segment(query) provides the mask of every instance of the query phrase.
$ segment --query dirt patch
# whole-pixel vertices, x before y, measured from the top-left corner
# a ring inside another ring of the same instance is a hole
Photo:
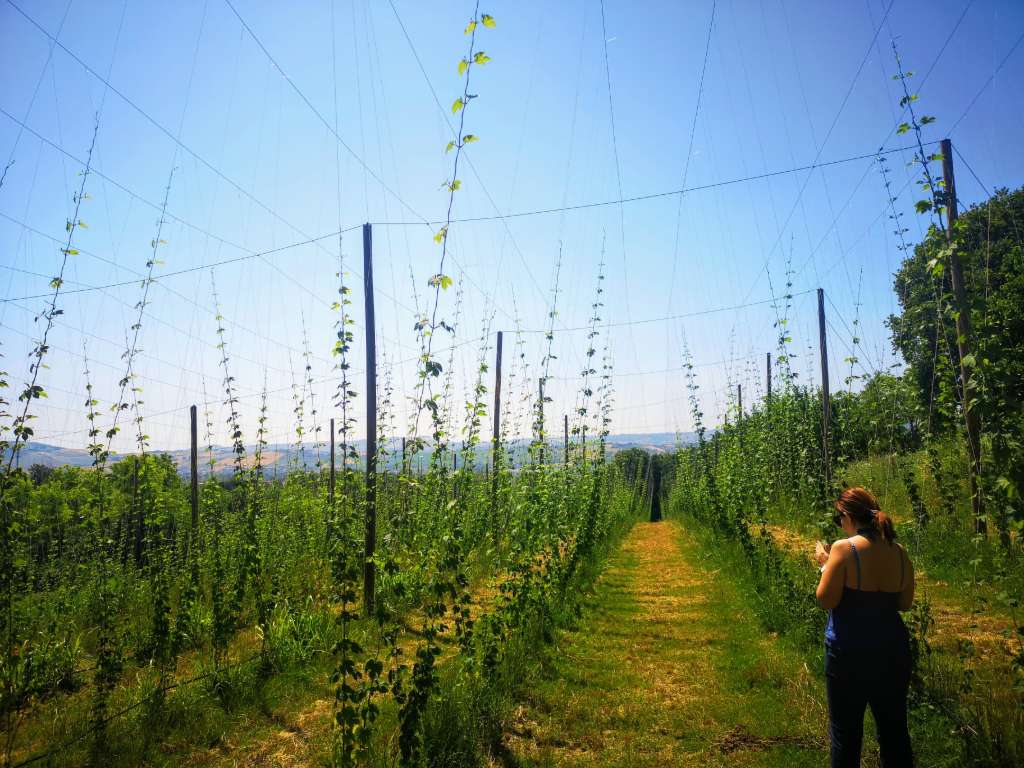
[[[765,524],[765,528],[775,543],[788,554],[806,559],[812,563],[816,562],[814,556],[814,548],[815,540],[805,536],[784,526],[775,524]]]
[[[748,731],[744,726],[738,725],[725,734],[713,743],[712,747],[723,754],[730,754],[742,751],[761,751],[784,745],[788,745],[812,748],[820,748],[822,744],[806,737],[791,735],[768,737],[758,736]]]

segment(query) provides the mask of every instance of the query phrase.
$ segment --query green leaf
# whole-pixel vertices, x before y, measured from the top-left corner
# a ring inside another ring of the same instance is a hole
[[[474,60],[474,64],[481,65],[485,64],[492,59],[482,51],[475,53]]]
[[[899,125],[897,129],[897,134],[904,134],[909,131],[911,127],[908,123],[904,122]]]
[[[475,29],[477,25],[477,20],[473,20],[469,22],[464,31],[464,34],[468,35],[472,33]]]
[[[923,116],[920,120],[921,125],[926,125],[935,122],[936,118],[932,116]]]
[[[445,152],[447,153],[449,152],[456,146],[455,141],[449,141],[449,142],[446,147]]]
[[[915,203],[915,208],[917,213],[921,214],[926,212],[932,209],[934,204],[929,200],[920,200]]]
[[[434,242],[439,244],[443,241],[447,234],[447,226],[444,226],[435,233],[434,238]]]
[[[463,137],[463,144],[472,143],[480,140],[476,135],[468,134]]]
[[[428,286],[435,288],[440,288],[443,290],[447,290],[453,283],[453,279],[449,276],[442,274],[437,274],[428,279]]]
[[[481,22],[488,28],[495,28],[496,24],[494,18],[488,14],[484,14],[481,18]]]
[[[461,77],[466,71],[468,69],[469,63],[467,59],[463,58],[460,61],[458,65],[458,73]]]
[[[465,106],[461,97],[455,100],[452,105],[452,113],[456,114]]]

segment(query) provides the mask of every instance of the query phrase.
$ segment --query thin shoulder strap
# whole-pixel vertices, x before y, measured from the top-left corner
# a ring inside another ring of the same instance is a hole
[[[861,565],[858,552],[852,538],[847,539],[855,560],[857,576],[857,589],[861,589]]]

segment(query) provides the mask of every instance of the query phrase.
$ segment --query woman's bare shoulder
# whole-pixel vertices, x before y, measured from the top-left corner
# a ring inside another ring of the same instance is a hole
[[[830,552],[834,553],[839,556],[846,556],[850,550],[850,544],[849,539],[845,538],[835,540],[831,547]]]

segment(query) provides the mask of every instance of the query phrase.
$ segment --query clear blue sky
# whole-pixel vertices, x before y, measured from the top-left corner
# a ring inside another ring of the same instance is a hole
[[[164,133],[4,1],[0,14],[0,162],[15,159],[0,194],[0,285],[6,299],[44,294],[59,261],[60,240],[98,110],[101,116],[92,176],[66,289],[130,281],[145,270],[161,201],[173,166],[159,274],[276,248],[366,221],[412,222],[443,217],[447,198],[439,187],[451,174],[445,111],[462,89],[457,67],[472,3],[394,3],[426,72],[425,80],[389,2],[334,2],[311,2],[277,3],[231,0],[250,28],[319,113],[338,130],[346,151],[276,69],[223,1],[163,3],[16,0],[25,13],[168,132]],[[822,2],[718,0],[699,113],[693,122],[713,3],[605,3],[605,36],[600,2],[483,4],[498,23],[477,38],[493,61],[473,71],[473,100],[465,126],[482,140],[470,147],[455,204],[456,219],[619,199],[628,197],[675,190],[694,187],[909,145],[892,130],[901,118],[891,39],[896,38],[922,113],[938,117],[924,132],[930,142],[948,134],[985,185],[1017,187],[1024,178],[1024,43],[1024,6],[1018,2]],[[792,254],[794,291],[823,287],[829,297],[832,388],[844,386],[859,293],[859,376],[894,363],[883,320],[896,307],[890,279],[900,260],[877,163],[863,160],[628,204],[452,225],[450,275],[463,282],[464,298],[456,342],[476,337],[490,311],[494,329],[544,328],[560,242],[563,254],[549,410],[556,419],[574,408],[585,349],[587,324],[603,241],[607,264],[600,344],[609,339],[616,368],[615,432],[690,429],[681,364],[682,338],[690,344],[709,420],[720,420],[730,381],[755,398],[763,387],[764,352],[774,349],[774,309],[768,304],[669,321],[613,325],[763,301],[783,292],[787,255]],[[247,438],[253,439],[258,390],[269,387],[271,440],[289,441],[292,427],[291,368],[302,382],[302,323],[307,327],[321,420],[329,412],[337,243],[331,239],[215,268]],[[142,324],[137,368],[153,447],[186,445],[188,403],[214,402],[217,442],[226,443],[209,269],[155,282]],[[66,295],[41,380],[51,396],[35,409],[37,438],[60,445],[85,445],[83,341],[87,346],[97,396],[105,406],[115,399],[126,335],[141,294],[138,284]],[[374,227],[379,348],[390,362],[401,435],[414,374],[413,283],[423,305],[440,254],[426,225]],[[0,338],[14,393],[20,389],[42,298],[0,304]],[[817,381],[814,295],[794,299],[794,348],[800,379]],[[914,243],[929,222],[913,214],[906,153],[888,155],[900,211]],[[469,343],[456,353],[456,409],[472,379],[479,345]],[[362,289],[354,274],[355,369],[362,371]],[[961,164],[957,188],[965,204],[982,199],[984,190]],[[524,348],[534,378],[543,352],[543,334],[529,333]],[[344,238],[345,257],[361,274],[359,230]],[[454,287],[445,294],[440,315],[453,319]],[[506,333],[506,372],[513,338]]]

